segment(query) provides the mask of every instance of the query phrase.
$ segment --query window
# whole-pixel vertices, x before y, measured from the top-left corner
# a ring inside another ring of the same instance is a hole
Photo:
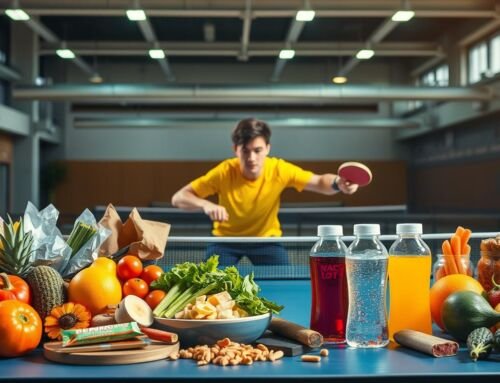
[[[500,72],[500,33],[488,39],[480,42],[472,46],[469,51],[468,58],[468,77],[469,83],[474,83],[479,81],[485,77],[490,77]]]
[[[441,64],[441,65],[434,67],[421,75],[416,81],[417,86],[449,86],[449,68],[447,64]],[[408,110],[411,111],[416,109],[422,106],[423,102],[419,100],[412,100],[408,102]]]
[[[494,75],[495,74],[500,72],[500,34],[497,34],[496,36],[491,39],[490,47],[491,57],[491,69]]]
[[[424,73],[420,76],[420,81],[416,83],[426,86],[449,86],[449,68],[447,64],[442,64],[442,65],[435,67],[428,71]]]

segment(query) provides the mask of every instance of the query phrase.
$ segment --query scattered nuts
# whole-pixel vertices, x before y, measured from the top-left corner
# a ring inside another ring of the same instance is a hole
[[[321,358],[320,356],[316,355],[302,355],[301,357],[301,361],[306,362],[311,362],[316,363],[320,362]]]

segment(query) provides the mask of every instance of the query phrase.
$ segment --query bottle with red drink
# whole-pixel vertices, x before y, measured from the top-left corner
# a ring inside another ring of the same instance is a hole
[[[341,238],[343,234],[343,229],[341,225],[320,225],[317,232],[319,239],[312,248],[310,255],[310,265],[312,300],[310,328],[323,334],[325,343],[344,343],[348,308],[348,293],[345,263],[345,257],[348,250]]]

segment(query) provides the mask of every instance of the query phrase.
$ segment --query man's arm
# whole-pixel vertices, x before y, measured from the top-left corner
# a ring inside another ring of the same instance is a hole
[[[358,188],[358,184],[352,184],[345,180],[341,177],[337,175],[328,173],[327,174],[319,175],[314,174],[309,182],[305,186],[304,190],[310,191],[326,195],[332,195],[338,193],[333,187],[334,183],[335,183],[338,190],[345,194],[353,194]]]
[[[227,221],[229,217],[226,209],[222,206],[213,203],[205,199],[198,197],[189,183],[174,194],[171,201],[172,205],[181,209],[191,211],[203,211],[213,221]]]

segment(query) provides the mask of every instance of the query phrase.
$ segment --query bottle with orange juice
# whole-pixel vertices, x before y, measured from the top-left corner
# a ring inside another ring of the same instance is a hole
[[[394,340],[393,333],[405,329],[412,329],[432,335],[432,325],[430,307],[431,252],[429,248],[421,238],[422,230],[422,224],[413,223],[397,224],[396,230],[398,237],[389,250],[389,264],[388,268],[390,299],[388,330],[390,339]]]

